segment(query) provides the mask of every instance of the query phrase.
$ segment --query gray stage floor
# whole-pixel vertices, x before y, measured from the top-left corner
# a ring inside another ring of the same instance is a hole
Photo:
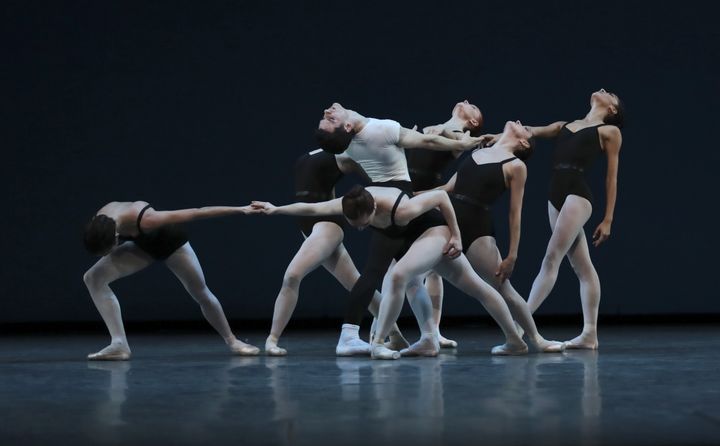
[[[208,332],[145,334],[129,334],[134,356],[130,362],[106,363],[84,361],[84,355],[105,345],[106,335],[0,336],[0,445],[17,444],[193,444],[404,445],[447,444],[588,445],[611,444],[720,444],[720,328],[713,325],[606,327],[601,332],[601,351],[501,358],[489,356],[489,348],[501,340],[498,328],[468,327],[444,330],[461,343],[456,351],[445,351],[439,357],[381,362],[363,358],[336,358],[333,354],[336,332],[290,330],[283,344],[291,353],[285,358],[228,356],[220,339]],[[565,339],[575,333],[567,327],[547,327],[544,331],[547,337]],[[261,345],[265,333],[243,333],[252,342]]]

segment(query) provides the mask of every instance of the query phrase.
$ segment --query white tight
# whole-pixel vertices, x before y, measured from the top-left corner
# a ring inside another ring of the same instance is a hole
[[[131,242],[125,242],[103,257],[85,273],[84,280],[94,303],[110,333],[113,343],[127,343],[119,303],[109,284],[118,279],[128,276],[141,270],[153,263],[154,259]],[[200,305],[203,315],[213,327],[228,343],[235,340],[219,301],[207,287],[202,269],[195,253],[188,242],[173,253],[164,263],[172,271],[195,301]]]
[[[601,290],[598,275],[591,261],[587,242],[583,227],[591,215],[592,209],[590,202],[586,199],[575,195],[568,195],[559,213],[552,204],[548,203],[548,212],[552,234],[542,264],[541,269],[533,284],[528,301],[531,311],[535,312],[550,293],[556,281],[560,264],[563,258],[567,256],[580,283],[580,294],[582,303],[584,322],[583,332],[596,336],[598,314]]]

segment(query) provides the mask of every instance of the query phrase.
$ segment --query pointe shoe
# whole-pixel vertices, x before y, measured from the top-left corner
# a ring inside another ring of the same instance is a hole
[[[275,346],[265,347],[265,352],[267,356],[274,356],[276,357],[287,356],[287,350],[276,345]]]
[[[440,345],[437,337],[423,336],[417,342],[407,348],[400,351],[401,356],[406,357],[420,356],[427,357],[436,357],[439,353],[440,349]]]
[[[599,342],[591,343],[575,342],[571,341],[565,341],[563,344],[565,350],[598,350],[599,346]]]
[[[93,353],[87,355],[87,360],[94,361],[128,361],[131,357],[131,353],[129,350],[119,349],[114,349],[110,351],[105,351],[106,349],[101,350],[101,351]]]
[[[506,356],[524,355],[528,353],[528,349],[527,345],[523,343],[521,346],[512,346],[507,344],[500,345],[496,346],[491,349],[491,355]]]
[[[445,336],[440,335],[439,338],[439,342],[440,348],[446,348],[450,349],[453,348],[457,348],[458,344],[455,340],[453,340],[443,337]]]
[[[534,351],[541,353],[561,353],[565,350],[566,346],[566,342],[547,340],[543,340],[539,342],[532,342],[532,347]]]
[[[259,354],[260,350],[258,347],[238,341],[229,346],[232,354],[242,356],[255,356]]]
[[[382,344],[373,344],[371,348],[371,359],[391,360],[395,360],[400,358],[400,352],[391,350],[387,348]]]

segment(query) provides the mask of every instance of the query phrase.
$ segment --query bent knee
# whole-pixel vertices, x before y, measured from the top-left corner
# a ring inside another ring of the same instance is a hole
[[[108,284],[116,279],[113,275],[103,268],[92,267],[83,274],[83,280],[87,287],[95,287],[100,285],[104,285]]]
[[[282,286],[286,288],[298,288],[303,277],[302,275],[294,271],[287,271],[284,276]]]

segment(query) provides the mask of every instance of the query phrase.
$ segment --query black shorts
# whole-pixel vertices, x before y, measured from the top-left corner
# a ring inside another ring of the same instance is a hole
[[[311,233],[314,225],[319,222],[329,222],[337,224],[341,229],[345,230],[346,221],[344,217],[340,216],[325,216],[321,217],[298,217],[297,220],[299,226],[303,234],[308,238]]]
[[[156,260],[165,260],[173,254],[179,248],[189,241],[188,235],[185,229],[179,225],[168,225],[149,232],[145,232],[131,239],[137,246]]]

